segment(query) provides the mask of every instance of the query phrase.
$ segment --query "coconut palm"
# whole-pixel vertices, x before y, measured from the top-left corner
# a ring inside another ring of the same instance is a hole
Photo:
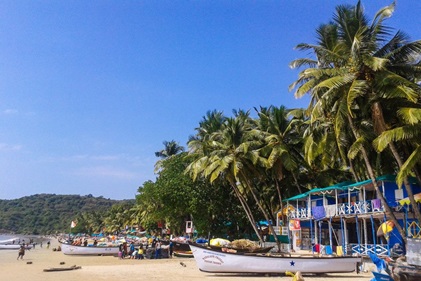
[[[201,128],[197,137],[189,142],[190,153],[195,154],[196,158],[187,168],[186,170],[194,180],[200,176],[207,178],[211,184],[218,179],[226,181],[229,183],[245,212],[258,238],[262,242],[257,225],[244,193],[244,187],[238,181],[238,172],[244,165],[237,155],[248,151],[247,131],[251,130],[248,118],[222,118],[224,121],[220,130],[206,130],[206,125],[203,131]],[[205,119],[207,122],[202,123],[202,126],[214,122],[213,116],[207,115],[212,118]],[[217,114],[219,120],[221,115]]]
[[[405,48],[401,48],[400,33],[396,34],[391,40],[387,41],[388,29],[382,22],[394,11],[394,4],[384,8],[379,11],[370,25],[366,18],[359,1],[355,7],[342,5],[338,6],[332,23],[320,27],[317,31],[319,41],[319,45],[301,44],[297,47],[302,50],[312,50],[318,59],[302,59],[292,62],[293,67],[309,66],[299,74],[299,79],[291,86],[296,89],[296,96],[300,96],[306,93],[310,93],[312,98],[309,110],[313,120],[322,113],[325,117],[336,116],[332,119],[337,136],[343,136],[343,131],[349,130],[352,134],[354,139],[347,156],[351,160],[360,155],[364,160],[367,171],[380,198],[386,208],[387,214],[397,225],[397,221],[378,188],[375,179],[375,173],[369,157],[370,151],[366,145],[372,143],[372,138],[361,129],[366,124],[373,126],[373,132],[377,135],[386,129],[381,102],[393,99],[405,100],[409,102],[415,102],[416,84],[397,74],[410,66],[394,67],[392,58],[400,48],[405,55],[400,56],[399,62],[407,61],[414,53],[418,52],[418,44],[411,44]],[[398,165],[402,166],[401,159],[392,142],[388,144]],[[401,227],[396,225],[401,234],[405,238],[405,233]],[[410,186],[405,183],[407,190],[411,194]]]
[[[155,173],[157,173],[162,167],[162,161],[163,161],[169,157],[176,155],[184,151],[185,149],[184,147],[179,145],[176,141],[172,140],[173,141],[165,141],[163,142],[164,146],[164,149],[159,151],[155,152],[155,156],[161,158],[161,159],[156,162],[155,167]]]

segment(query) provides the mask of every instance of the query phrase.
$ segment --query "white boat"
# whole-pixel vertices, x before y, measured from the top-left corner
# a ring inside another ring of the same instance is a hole
[[[0,250],[16,250],[20,249],[21,245],[17,244],[3,244],[5,245],[0,245]],[[29,250],[30,249],[32,248],[32,245],[25,245],[25,249]]]
[[[2,245],[13,244],[14,240],[17,244],[17,241],[21,241],[20,240],[19,238],[9,238],[11,239],[1,240],[0,241],[0,245]]]
[[[61,246],[61,251],[66,255],[95,255],[99,256],[104,255],[113,255],[117,256],[119,251],[119,247],[117,246],[77,246],[69,244],[62,243]]]
[[[281,255],[273,253],[269,254],[257,254],[233,253],[213,250],[206,247],[191,243],[190,246],[196,262],[200,270],[205,272],[216,273],[271,273],[275,274],[284,273],[287,271],[295,272],[300,271],[303,273],[340,273],[356,271],[358,263],[361,263],[361,257],[347,256],[342,257],[316,256],[295,256]]]

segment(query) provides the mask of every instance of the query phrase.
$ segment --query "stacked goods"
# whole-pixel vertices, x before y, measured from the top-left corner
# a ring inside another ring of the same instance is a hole
[[[260,247],[258,244],[253,241],[246,239],[238,239],[240,240],[235,240],[230,243],[230,247],[232,248],[239,249],[246,249],[252,251]]]

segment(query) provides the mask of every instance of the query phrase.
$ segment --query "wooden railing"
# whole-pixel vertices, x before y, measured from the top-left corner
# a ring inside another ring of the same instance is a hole
[[[338,204],[333,210],[333,214],[331,208],[336,205],[329,205],[325,206],[325,211],[326,217],[345,215],[349,215],[368,214],[372,213],[383,212],[384,208],[378,199],[373,200],[361,201],[354,202],[344,203]],[[303,207],[298,207],[288,213],[289,217],[295,219],[307,219],[314,216],[310,208]]]

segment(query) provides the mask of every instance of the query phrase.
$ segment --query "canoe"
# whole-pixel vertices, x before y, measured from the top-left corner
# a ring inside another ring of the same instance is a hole
[[[109,255],[118,256],[119,248],[116,244],[116,246],[77,246],[69,244],[62,243],[61,246],[61,251],[66,255],[93,255],[102,256]]]
[[[80,269],[83,267],[79,266],[74,265],[74,266],[69,267],[65,267],[51,268],[45,269],[42,271],[47,272],[51,272],[62,271],[66,271]]]
[[[362,257],[347,256],[341,257],[321,256],[294,256],[275,254],[238,253],[223,252],[214,250],[197,244],[190,243],[193,255],[198,267],[202,271],[212,273],[241,273],[278,274],[285,273],[286,271],[306,273],[339,273],[352,272],[356,271],[358,264],[362,262]]]
[[[187,251],[189,252],[174,252],[174,256],[176,257],[185,258],[192,258],[194,257],[191,251]]]

